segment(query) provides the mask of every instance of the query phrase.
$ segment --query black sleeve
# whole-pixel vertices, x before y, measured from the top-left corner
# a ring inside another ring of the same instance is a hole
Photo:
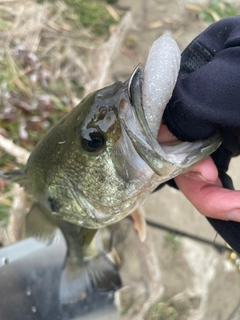
[[[221,128],[235,135],[240,136],[240,16],[225,19],[213,24],[202,33],[186,48],[182,54],[181,67],[179,76],[171,99],[169,102],[164,114],[163,120],[171,132],[181,140],[192,141],[208,137],[215,131]]]
[[[231,179],[226,173],[232,156],[240,155],[240,16],[230,18],[225,19],[213,24],[196,38],[192,42],[182,53],[180,72],[173,94],[164,113],[163,120],[173,134],[181,140],[192,141],[207,137],[220,128],[223,133],[223,144],[211,155],[218,169],[220,179],[224,188],[233,189],[233,185]],[[224,221],[216,219],[207,218],[215,229],[229,244],[236,251],[240,254],[240,223],[231,221]],[[176,187],[172,179],[168,184]]]

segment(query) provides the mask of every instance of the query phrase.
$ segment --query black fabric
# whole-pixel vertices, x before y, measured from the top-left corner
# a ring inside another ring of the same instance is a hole
[[[172,179],[159,185],[154,191],[155,192],[159,190],[166,185],[167,185],[176,189],[178,189],[178,188],[174,180],[175,179]]]
[[[212,60],[213,56],[210,51],[206,48],[200,43],[196,40],[195,40],[186,48],[182,54],[181,59],[180,74],[182,75],[187,73],[188,74],[198,69]]]
[[[185,141],[193,141],[207,137],[220,128],[224,128],[227,131],[234,134],[240,135],[240,118],[239,114],[240,104],[240,16],[224,19],[212,25],[196,38],[183,52],[182,57],[181,70],[183,71],[179,76],[173,94],[163,115],[163,119],[170,130],[179,139]],[[187,65],[194,62],[196,67],[195,71]],[[186,75],[187,70],[191,72]],[[191,55],[190,63],[188,60]]]
[[[233,250],[240,254],[240,224],[236,222],[230,221],[225,221],[211,218],[207,218],[210,223],[217,232],[217,233],[221,235],[224,240],[230,245]]]
[[[229,163],[232,157],[240,154],[240,16],[224,19],[212,25],[191,42],[182,54],[180,73],[171,99],[164,113],[163,120],[173,134],[179,139],[185,141],[193,141],[205,138],[211,135],[215,131],[220,129],[223,133],[224,139],[220,148],[213,153],[212,157],[218,169],[220,179],[224,188],[234,189],[231,178],[226,173],[228,169]],[[208,220],[215,229],[227,242],[236,252],[240,253],[240,223],[207,218]],[[176,188],[176,183],[172,180],[167,183]]]

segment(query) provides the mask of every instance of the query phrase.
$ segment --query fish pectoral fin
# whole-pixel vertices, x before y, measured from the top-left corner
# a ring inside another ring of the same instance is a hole
[[[13,182],[17,183],[21,186],[25,188],[26,188],[28,181],[24,170],[13,170],[6,172],[1,172],[0,170],[0,178],[4,179],[5,180],[9,180]]]
[[[55,225],[53,220],[49,217],[47,215],[43,210],[39,204],[40,203],[34,203],[29,212],[26,219],[26,230],[28,235],[36,238],[40,240],[41,241],[50,241],[52,238],[57,228],[56,223]]]
[[[84,260],[81,260],[77,258],[67,257],[64,268],[62,273],[60,285],[60,300],[62,304],[68,304],[75,303],[88,297],[89,294],[100,291],[111,292],[116,291],[121,285],[121,281],[118,273],[117,266],[110,260],[106,254],[100,254],[92,258]]]
[[[143,242],[146,240],[147,234],[147,227],[145,218],[144,213],[142,209],[139,208],[137,209],[131,213],[132,218],[134,223],[134,227],[136,230],[138,234],[138,236],[141,242]]]

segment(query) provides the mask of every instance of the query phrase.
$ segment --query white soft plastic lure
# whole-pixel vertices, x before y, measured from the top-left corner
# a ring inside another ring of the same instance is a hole
[[[180,66],[180,51],[176,42],[168,34],[164,34],[154,42],[150,50],[145,67],[144,71],[143,94],[143,104],[146,120],[153,135],[156,139],[159,130],[163,112],[171,96],[176,83],[177,78]]]

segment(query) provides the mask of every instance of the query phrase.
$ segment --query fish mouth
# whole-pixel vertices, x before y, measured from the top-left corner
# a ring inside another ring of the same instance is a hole
[[[139,155],[145,160],[155,173],[159,175],[163,175],[170,174],[174,169],[174,162],[164,151],[158,143],[149,127],[145,114],[144,110],[143,101],[143,84],[144,78],[143,71],[139,65],[135,69],[130,77],[126,82],[126,85],[129,98],[129,104],[126,112],[122,115],[120,111],[120,116],[122,124],[125,130],[132,142]],[[164,163],[166,163],[165,169],[163,171]]]
[[[148,121],[145,115],[145,110],[143,93],[144,75],[143,71],[139,65],[135,69],[130,77],[126,82],[127,91],[128,93],[130,106],[128,106],[128,110],[124,115],[120,113],[121,123],[139,155],[157,175],[164,177],[163,182],[172,178],[185,171],[198,162],[202,160],[216,150],[222,142],[222,138],[219,132],[206,139],[193,142],[184,142],[180,141],[164,144],[159,144],[150,128]],[[158,111],[163,113],[163,110]]]

